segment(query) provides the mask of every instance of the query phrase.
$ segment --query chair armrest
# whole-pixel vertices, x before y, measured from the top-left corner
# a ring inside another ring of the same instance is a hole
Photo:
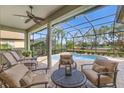
[[[45,84],[45,87],[47,87],[46,84],[47,86],[48,82],[41,82],[32,84],[28,85],[23,87],[25,88],[29,88],[33,86],[44,84]]]
[[[42,62],[48,59],[43,59],[37,62]]]
[[[32,70],[33,72],[36,71],[41,70],[45,70],[47,75],[48,68],[40,68],[38,69]]]
[[[113,82],[116,82],[116,78],[117,72],[120,70],[115,70],[117,71],[109,72],[101,72],[97,74],[98,78],[98,87],[100,87],[100,83],[101,81],[100,82],[101,78],[100,80],[101,75],[114,75],[113,80]]]
[[[75,69],[77,69],[77,63],[75,62],[72,63],[74,64],[68,64],[70,65]],[[63,65],[63,66],[67,64],[61,64],[59,62],[59,70],[61,67],[61,65]]]
[[[19,63],[26,64],[36,64],[37,66],[37,62],[27,61],[19,61]]]
[[[83,70],[84,66],[94,65],[92,64],[85,64],[81,65],[81,72]]]
[[[120,70],[115,70],[117,71],[109,72],[100,72],[96,74],[98,75],[103,75],[110,74],[110,75],[118,72]]]
[[[19,62],[24,61],[23,59],[18,59],[20,60],[16,60]]]
[[[94,64],[82,64],[84,65],[80,65],[83,66],[92,65]]]

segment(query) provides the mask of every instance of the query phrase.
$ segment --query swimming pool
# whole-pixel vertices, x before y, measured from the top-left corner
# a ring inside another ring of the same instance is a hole
[[[81,55],[77,53],[73,53],[73,57],[74,61],[83,61],[81,60],[88,61],[93,61],[97,58],[96,57],[95,55]],[[54,54],[56,55],[52,55],[52,61],[54,62],[55,61],[59,61],[60,57],[60,54]]]

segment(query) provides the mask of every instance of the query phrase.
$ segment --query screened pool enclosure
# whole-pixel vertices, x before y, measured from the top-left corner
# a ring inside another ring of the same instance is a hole
[[[121,6],[116,6],[112,5],[110,6],[99,6],[92,9],[76,15],[72,17],[55,24],[52,25],[52,52],[53,54],[63,52],[74,52],[92,54],[97,54],[106,55],[111,56],[109,55],[119,56],[123,56],[124,52],[124,25],[116,20],[118,20],[118,14],[120,7]],[[47,32],[47,28],[45,28],[37,32],[31,34],[30,38],[31,44],[30,46],[33,51],[33,55],[47,55],[48,48],[47,47],[47,39],[48,35]]]

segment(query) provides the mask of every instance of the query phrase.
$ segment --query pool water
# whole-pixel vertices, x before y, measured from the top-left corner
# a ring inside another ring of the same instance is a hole
[[[59,54],[55,54],[53,55],[52,56],[52,61],[59,61],[60,57],[60,55]]]
[[[76,61],[83,61],[81,60],[89,61],[93,61],[97,58],[96,57],[95,55],[82,55],[75,53],[73,55],[73,59]],[[54,54],[56,55],[52,55],[52,61],[54,62],[55,61],[59,61],[60,57],[60,54]]]

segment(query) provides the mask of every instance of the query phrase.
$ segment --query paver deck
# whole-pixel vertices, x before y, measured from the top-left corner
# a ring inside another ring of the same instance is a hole
[[[118,71],[119,69],[117,80],[117,87],[120,88],[124,88],[124,59],[122,58],[116,58],[108,57],[108,59],[114,60],[118,62],[119,62]],[[52,73],[57,69],[58,69],[58,62],[52,62],[53,64],[52,63],[52,68],[48,71],[49,83],[48,87],[52,88],[56,86],[52,83],[52,82],[50,78]],[[80,70],[81,70],[80,67],[81,64],[92,63],[94,62],[90,61],[78,61],[77,64],[77,69]],[[45,60],[41,62],[39,62],[39,67],[46,67],[47,57],[46,60]],[[86,83],[88,84],[88,87],[93,88],[94,87],[90,82]],[[40,59],[39,57],[39,61],[41,59],[42,61],[42,57]]]

